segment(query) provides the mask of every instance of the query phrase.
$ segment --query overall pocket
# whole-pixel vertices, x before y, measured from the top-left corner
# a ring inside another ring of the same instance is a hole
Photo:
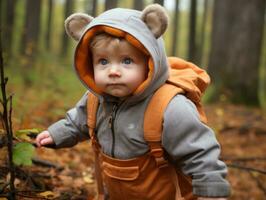
[[[115,166],[111,164],[104,162],[102,164],[103,173],[109,177],[119,180],[128,181],[132,181],[137,179],[139,175],[140,171],[138,166],[122,167]]]

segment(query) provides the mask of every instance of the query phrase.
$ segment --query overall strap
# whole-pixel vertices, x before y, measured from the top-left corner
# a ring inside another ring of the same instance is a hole
[[[87,122],[89,129],[89,133],[91,138],[95,139],[94,134],[94,130],[96,126],[96,121],[97,113],[99,102],[98,98],[93,94],[92,93],[88,93],[87,108]]]
[[[95,159],[94,158],[95,166],[95,174],[97,182],[98,197],[96,198],[99,200],[104,200],[104,191],[103,182],[100,164],[99,155],[99,145],[95,135],[95,132],[97,112],[99,104],[99,100],[94,94],[90,93],[88,94],[87,107],[87,113],[88,117],[87,118],[87,122],[89,129],[90,138],[92,143],[92,146],[94,151],[94,155]]]
[[[180,88],[176,86],[169,84],[165,84],[159,88],[154,94],[151,99],[146,109],[144,116],[144,138],[147,142],[150,148],[151,153],[154,157],[157,163],[158,167],[162,167],[168,164],[164,157],[164,153],[162,148],[161,141],[163,122],[164,113],[169,103],[176,94],[180,93],[184,93],[183,89]]]
[[[176,86],[169,84],[165,84],[159,88],[152,97],[146,109],[144,116],[144,138],[147,142],[150,148],[150,154],[154,157],[158,167],[160,168],[168,166],[168,162],[164,157],[164,151],[162,147],[161,140],[163,128],[163,121],[164,113],[169,103],[176,94],[184,93],[184,90]],[[174,168],[170,168],[173,174],[172,178],[176,188],[176,195],[175,200],[185,200],[182,197],[178,177],[176,173]]]

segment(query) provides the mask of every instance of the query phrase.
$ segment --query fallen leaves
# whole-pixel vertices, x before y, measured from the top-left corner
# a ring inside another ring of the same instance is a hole
[[[37,156],[42,160],[46,160],[51,164],[47,165],[35,165],[25,168],[25,174],[16,179],[16,187],[22,191],[31,191],[31,195],[35,195],[46,199],[57,200],[61,200],[65,199],[70,200],[83,200],[92,199],[96,192],[96,186],[93,165],[93,154],[88,143],[84,142],[70,149],[64,149],[56,150],[44,148],[37,149]],[[230,105],[212,105],[206,107],[207,114],[209,121],[208,125],[215,129],[219,142],[221,143],[223,155],[232,158],[239,158],[261,157],[265,156],[266,148],[266,134],[264,134],[266,129],[266,116],[256,109]],[[253,171],[251,174],[245,171],[233,168],[229,168],[229,174],[228,178],[232,186],[232,195],[229,200],[256,199],[263,199],[265,195],[258,184],[266,182],[266,177]],[[249,167],[261,169],[266,169],[266,162],[259,160],[249,160],[245,159],[245,161],[236,160],[233,162],[239,164]],[[1,161],[6,159],[6,150],[0,147],[0,167]],[[7,173],[0,173],[0,187],[7,179]],[[28,120],[29,127],[39,127],[35,120],[32,126],[32,121]],[[40,115],[45,114],[44,110],[38,109]],[[21,135],[30,130],[26,129],[21,132]],[[6,198],[0,198],[0,200],[6,200]],[[34,114],[29,117],[35,118]],[[53,166],[61,166],[59,167],[51,167]],[[43,116],[39,116],[41,119]]]
[[[16,165],[20,166],[19,165],[29,166],[32,165],[32,159],[35,153],[35,149],[32,144],[24,142],[20,143],[18,143],[14,145],[13,150],[13,161]]]
[[[50,191],[46,191],[44,192],[38,193],[38,195],[47,199],[54,199],[60,196],[60,194]]]

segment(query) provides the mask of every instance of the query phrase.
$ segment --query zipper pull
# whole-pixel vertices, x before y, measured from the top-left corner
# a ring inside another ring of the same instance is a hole
[[[114,113],[115,113],[118,106],[117,103],[115,103],[112,108],[112,115],[114,115]]]
[[[116,105],[118,104],[114,104],[112,108],[112,111],[109,117],[108,125],[110,129],[111,127],[112,129],[113,123],[113,118],[114,120],[116,110],[118,106]]]
[[[113,119],[112,115],[109,116],[108,127],[111,128],[112,128],[112,125]]]

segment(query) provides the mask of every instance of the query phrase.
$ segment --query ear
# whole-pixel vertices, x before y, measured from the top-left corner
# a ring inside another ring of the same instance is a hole
[[[148,6],[142,11],[141,19],[146,23],[148,27],[154,35],[156,37],[154,38],[158,38],[163,35],[163,34],[167,28],[169,19],[166,11],[161,5],[157,4],[153,4]]]
[[[75,13],[71,15],[65,20],[65,29],[67,34],[75,40],[78,41],[82,35],[83,31],[84,31],[86,26],[92,21],[93,17],[90,16],[86,14],[82,13]]]

